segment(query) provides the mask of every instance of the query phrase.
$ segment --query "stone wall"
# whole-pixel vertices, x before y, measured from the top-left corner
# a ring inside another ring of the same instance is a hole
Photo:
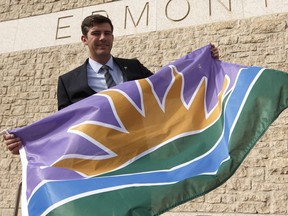
[[[131,58],[136,57],[147,67],[153,71],[157,70],[167,63],[184,55],[190,51],[212,42],[219,48],[222,60],[245,65],[256,65],[281,70],[288,71],[287,50],[288,38],[287,27],[288,13],[286,13],[241,20],[234,20],[230,21],[170,30],[115,38],[113,54],[115,56]],[[233,177],[220,187],[206,195],[173,209],[172,212],[195,212],[234,213],[280,215],[288,215],[288,110],[285,110],[259,141],[243,163]],[[82,43],[51,47],[34,50],[0,54],[0,72],[1,76],[0,93],[0,130],[27,125],[56,111],[56,88],[58,76],[83,63],[87,57],[87,51]],[[83,1],[51,0],[23,1],[11,0],[0,4],[0,21],[8,20],[28,16],[47,13],[101,3],[106,1]],[[3,145],[0,149],[0,215],[6,216],[13,215],[13,211],[18,184],[21,180],[21,164],[18,156],[12,156]],[[20,9],[21,13],[16,13]]]
[[[6,20],[10,20],[33,16],[47,14],[66,10],[73,9],[105,3],[111,2],[114,0],[82,0],[84,1],[72,0],[19,0],[8,0],[0,2],[0,20],[2,21]]]

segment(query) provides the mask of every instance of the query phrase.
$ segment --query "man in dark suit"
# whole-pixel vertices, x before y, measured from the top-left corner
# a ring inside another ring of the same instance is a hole
[[[90,57],[86,60],[84,64],[65,74],[60,76],[58,80],[58,87],[57,91],[58,107],[59,110],[107,88],[122,83],[126,81],[135,80],[151,76],[153,73],[145,67],[136,59],[126,59],[114,58],[111,54],[114,39],[112,22],[109,18],[99,15],[91,15],[84,19],[81,26],[82,34],[81,39],[83,44],[88,46]],[[22,145],[21,139],[13,134],[4,134],[4,142],[8,149],[13,154],[19,154],[19,150]],[[217,48],[213,45],[211,45],[211,53],[214,58],[219,58],[219,53]]]
[[[112,22],[109,18],[99,15],[91,15],[84,19],[81,26],[82,34],[81,41],[82,39],[83,44],[88,46],[90,56],[83,65],[59,77],[58,82],[57,99],[58,97],[58,109],[61,109],[100,91],[109,88],[105,79],[105,73],[110,73],[114,84],[119,84],[124,82],[148,77],[154,74],[145,67],[136,59],[130,59],[114,58],[111,54],[114,39]],[[104,65],[108,66],[109,71],[104,71],[101,67]]]

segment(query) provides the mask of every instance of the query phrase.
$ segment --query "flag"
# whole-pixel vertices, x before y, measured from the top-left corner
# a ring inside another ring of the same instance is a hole
[[[288,105],[288,73],[254,66],[248,67],[212,59],[209,44],[165,66],[150,78],[127,82],[89,97],[28,126],[8,131],[22,138],[23,146],[21,150],[23,192],[22,199],[22,214],[34,216],[45,215],[99,215],[103,216],[120,215],[134,215],[145,216],[161,214],[176,206],[207,193],[221,185],[232,176],[256,143],[269,126]]]

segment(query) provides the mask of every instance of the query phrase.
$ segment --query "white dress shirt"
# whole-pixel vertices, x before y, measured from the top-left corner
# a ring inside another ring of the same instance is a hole
[[[101,69],[102,65],[102,64],[99,63],[90,58],[89,59],[87,66],[87,75],[88,83],[89,87],[93,89],[95,92],[99,92],[107,89],[107,85],[105,79],[103,70]],[[114,61],[112,56],[106,64],[109,68],[109,71],[114,81],[117,85],[121,83],[123,83],[123,76],[122,72],[119,67]]]

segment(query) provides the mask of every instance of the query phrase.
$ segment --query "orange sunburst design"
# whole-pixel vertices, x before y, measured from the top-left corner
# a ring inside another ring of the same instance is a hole
[[[137,81],[142,91],[145,116],[141,115],[135,107],[119,90],[108,90],[98,94],[106,95],[111,98],[115,107],[116,113],[127,131],[127,133],[95,124],[85,123],[71,127],[69,131],[76,131],[85,134],[103,145],[112,152],[116,154],[112,157],[100,160],[69,158],[57,162],[52,166],[66,168],[74,170],[88,176],[94,176],[112,171],[131,163],[141,155],[147,154],[157,148],[166,141],[185,133],[202,130],[208,127],[220,117],[222,110],[222,103],[224,95],[228,87],[229,79],[225,77],[224,83],[218,97],[218,103],[208,116],[205,112],[205,106],[206,78],[199,85],[198,91],[195,95],[191,103],[190,107],[186,107],[181,99],[183,82],[183,75],[177,71],[175,67],[171,66],[171,72],[175,78],[163,104],[165,109],[163,110],[157,101],[150,84],[147,79]]]

